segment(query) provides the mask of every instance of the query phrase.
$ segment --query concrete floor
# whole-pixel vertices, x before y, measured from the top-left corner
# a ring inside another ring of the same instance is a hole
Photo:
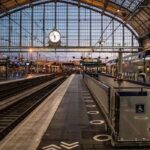
[[[62,100],[62,101],[55,114],[53,119],[41,141],[40,146],[39,144],[38,150],[44,149],[48,149],[52,146],[53,148],[53,145],[56,149],[65,149],[86,150],[105,150],[109,149],[108,150],[112,149],[111,144],[110,146],[110,141],[104,142],[98,142],[93,140],[93,137],[100,134],[107,134],[105,130],[105,124],[99,125],[92,125],[91,126],[90,121],[95,120],[104,120],[101,114],[92,97],[83,82],[81,76],[75,76],[70,85]],[[88,114],[89,111],[97,111],[100,113],[98,114]]]

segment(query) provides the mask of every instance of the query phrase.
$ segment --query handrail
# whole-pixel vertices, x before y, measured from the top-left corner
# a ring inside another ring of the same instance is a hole
[[[108,102],[110,102],[110,87],[101,82],[96,80],[88,75],[85,75],[84,80],[86,84],[91,92],[91,93],[95,94],[92,96],[94,96],[96,101],[97,101],[98,105],[101,109],[102,113],[103,111],[104,118],[105,118],[108,125],[114,135],[116,136],[117,134],[114,128],[111,123],[110,119],[106,112],[104,108],[103,109],[104,105],[99,101],[98,102],[97,96],[96,98],[95,93],[92,92],[87,82],[86,81],[87,77],[88,78],[93,81],[93,82],[99,86],[101,86],[99,87],[103,89],[108,93],[106,93],[108,96]],[[108,113],[110,109],[111,108],[108,108]],[[110,107],[109,104],[108,107]]]
[[[86,75],[84,76],[89,78],[97,84],[102,87],[106,89],[109,88],[111,88],[100,81],[97,80],[93,78],[88,75]]]

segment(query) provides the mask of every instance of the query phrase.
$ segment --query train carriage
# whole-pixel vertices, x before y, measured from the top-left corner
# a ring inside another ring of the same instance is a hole
[[[128,55],[123,57],[122,64],[122,69],[123,77],[126,79],[135,80],[139,80],[145,82],[150,83],[150,51],[145,51],[147,52],[142,52],[135,54]],[[109,60],[106,64],[106,73],[112,75],[112,76],[116,76],[118,72],[117,67],[118,69],[118,63],[117,58],[115,59]],[[141,76],[142,76],[142,79],[138,78]]]

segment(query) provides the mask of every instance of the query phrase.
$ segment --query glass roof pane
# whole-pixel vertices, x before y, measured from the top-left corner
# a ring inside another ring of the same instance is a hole
[[[109,0],[112,1],[114,3],[119,4],[117,5],[121,5],[125,8],[131,11],[134,11],[138,5],[139,5],[145,0]]]

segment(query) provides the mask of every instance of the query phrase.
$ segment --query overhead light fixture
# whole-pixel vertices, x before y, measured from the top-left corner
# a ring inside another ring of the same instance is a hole
[[[117,9],[118,14],[120,11],[120,9]]]
[[[32,49],[31,47],[29,50],[29,51],[31,54],[33,50]]]
[[[104,45],[104,41],[99,41],[99,45]]]

